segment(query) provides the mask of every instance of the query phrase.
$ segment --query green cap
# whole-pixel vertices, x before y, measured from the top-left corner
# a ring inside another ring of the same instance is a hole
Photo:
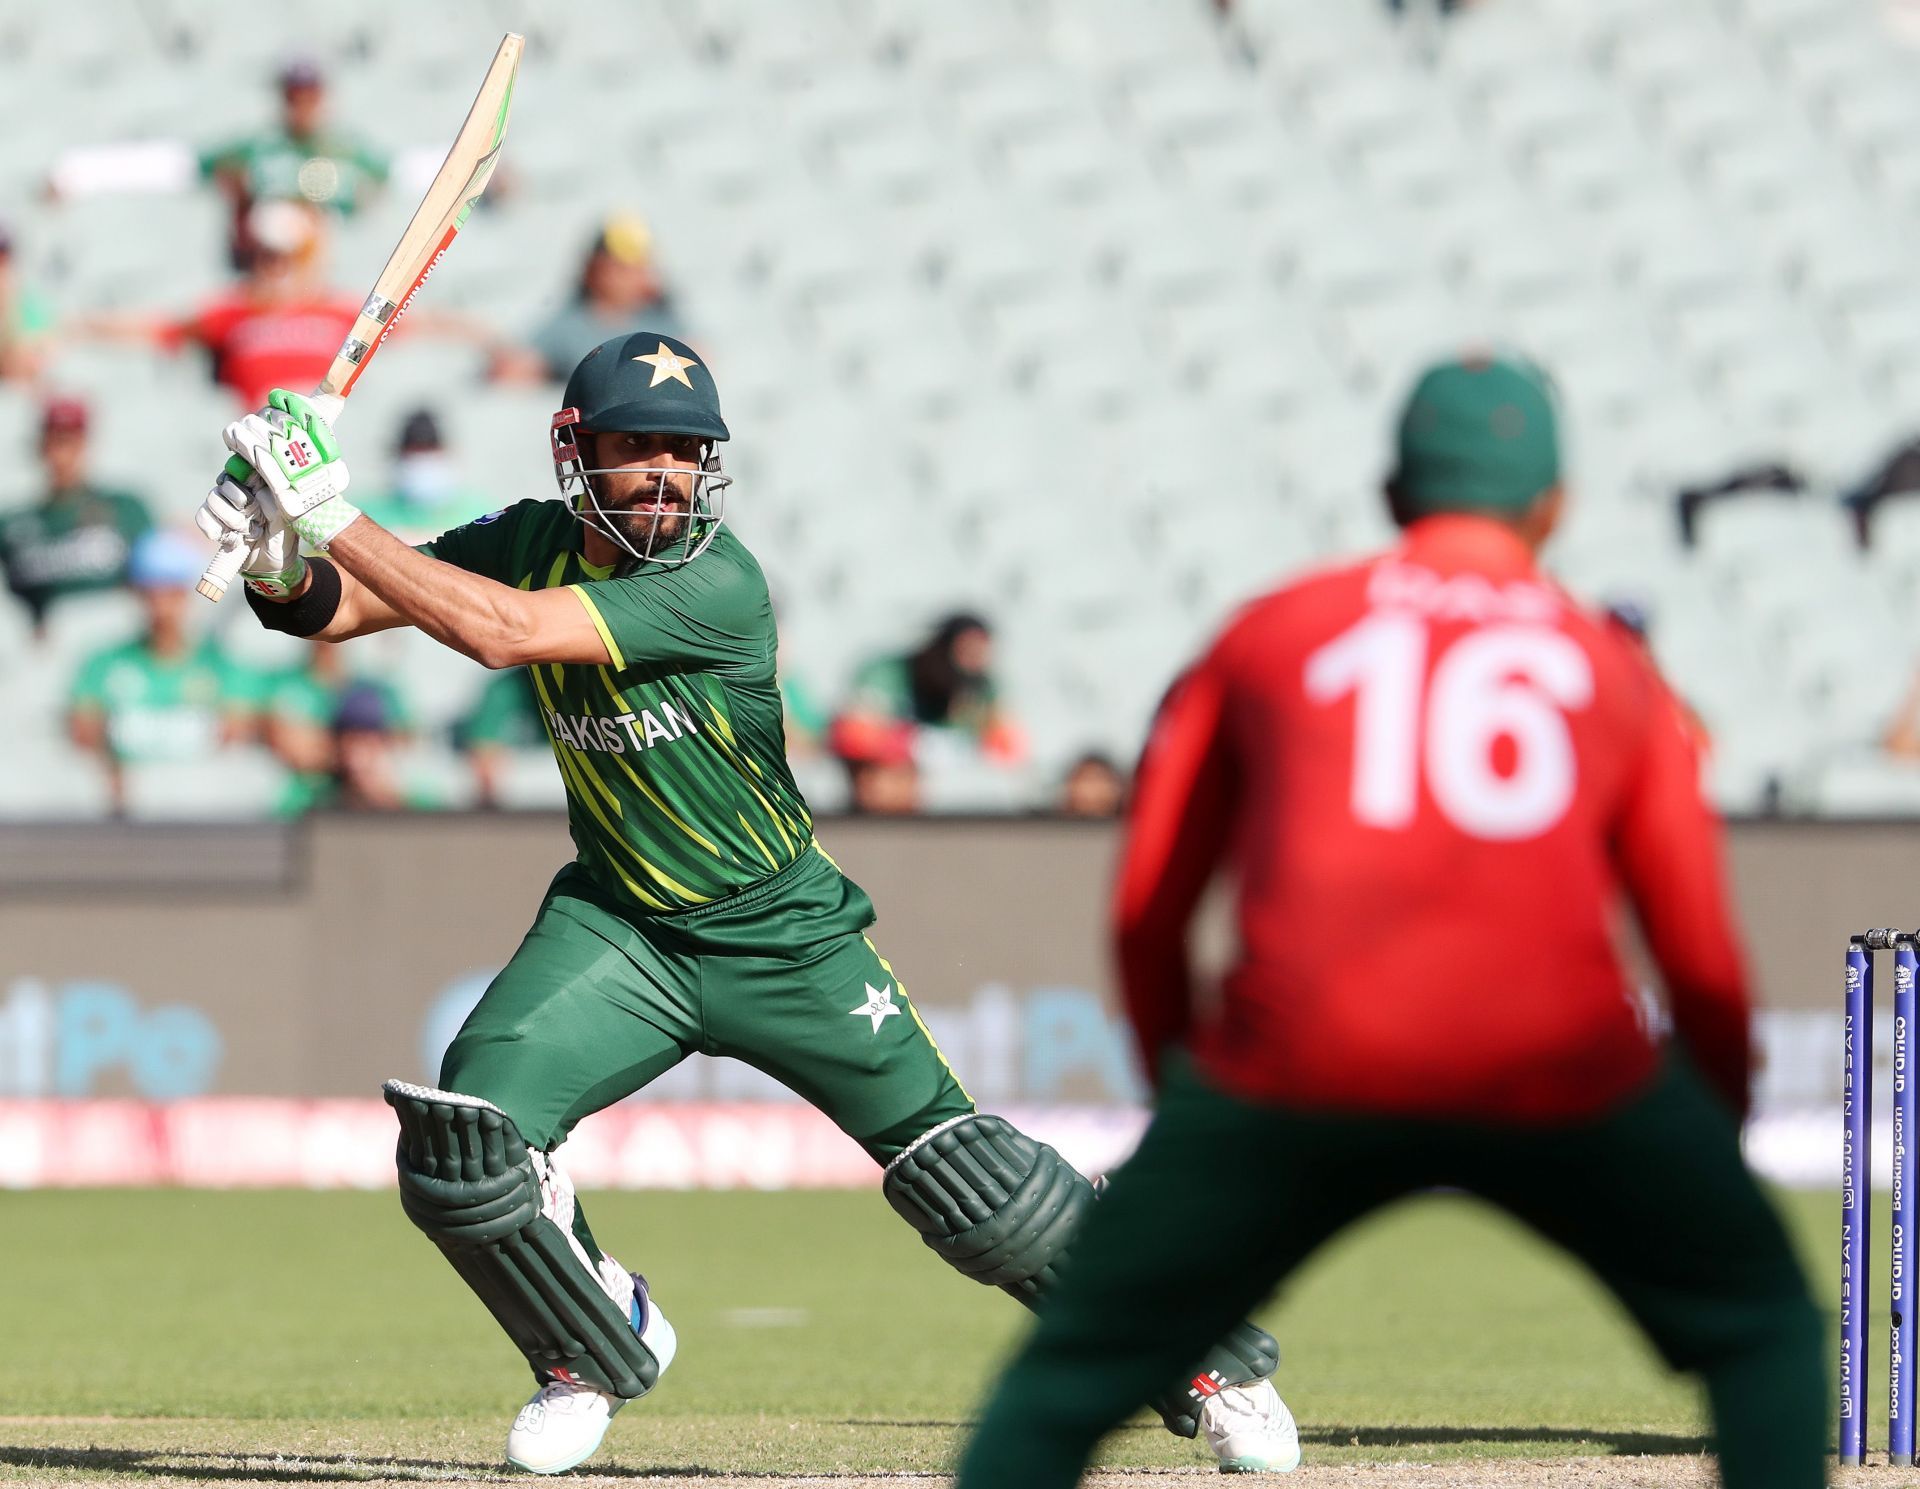
[[[1463,358],[1434,365],[1422,375],[1405,404],[1399,423],[1394,484],[1400,505],[1412,515],[1461,511],[1522,512],[1560,479],[1560,455],[1551,385],[1543,370],[1522,359],[1489,356]]]

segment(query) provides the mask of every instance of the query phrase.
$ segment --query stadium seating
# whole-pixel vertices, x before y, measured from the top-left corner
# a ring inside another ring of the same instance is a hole
[[[734,520],[763,555],[788,630],[784,661],[831,699],[866,655],[907,645],[942,611],[976,606],[998,622],[1009,692],[1039,751],[1031,778],[936,781],[934,804],[977,810],[1038,800],[1059,764],[1090,745],[1129,755],[1166,680],[1231,605],[1289,570],[1378,542],[1388,411],[1420,358],[1481,338],[1535,349],[1564,389],[1579,508],[1552,559],[1577,593],[1646,604],[1656,649],[1715,737],[1714,786],[1727,808],[1920,812],[1907,776],[1864,764],[1920,650],[1920,504],[1883,510],[1873,553],[1857,555],[1833,496],[1904,435],[1920,405],[1920,305],[1903,254],[1920,221],[1913,59],[1886,38],[1871,0],[1727,0],[1717,5],[1487,0],[1443,26],[1403,23],[1366,0],[1161,0],[976,0],[960,14],[898,0],[789,5],[595,1],[536,16],[507,155],[517,186],[478,218],[430,287],[434,300],[517,332],[561,299],[599,213],[632,204],[652,218],[680,304],[731,405]],[[10,16],[3,121],[0,200],[36,277],[65,310],[187,305],[218,282],[223,221],[207,196],[32,201],[50,139],[95,141],[176,131],[185,95],[209,135],[246,127],[270,106],[244,89],[283,38],[234,22],[244,5],[112,2],[92,27]],[[466,474],[505,500],[551,492],[544,431],[554,394],[479,388],[473,349],[417,336],[396,341],[355,401],[346,435],[362,481],[378,483],[398,418],[422,400],[440,410]],[[373,0],[355,0],[310,37],[367,132],[397,151],[442,140],[504,8],[432,6],[436,23],[391,27]],[[76,343],[59,351],[52,380],[102,400],[137,397],[152,452],[102,451],[178,522],[201,492],[226,402],[184,361]],[[370,650],[408,689],[428,733],[420,769],[448,782],[443,731],[473,698],[475,669],[423,642]],[[46,759],[61,668],[81,646],[67,626],[28,649],[0,618],[0,685]],[[1793,462],[1813,491],[1708,507],[1697,551],[1680,549],[1671,493],[1755,458]],[[32,400],[0,388],[0,508],[28,494]],[[391,194],[335,243],[337,277],[355,286],[378,259],[408,205]],[[4,768],[0,812],[94,809],[98,796],[53,771],[41,802]],[[153,39],[157,65],[124,66],[107,41],[116,27]],[[555,799],[516,767],[512,804]]]

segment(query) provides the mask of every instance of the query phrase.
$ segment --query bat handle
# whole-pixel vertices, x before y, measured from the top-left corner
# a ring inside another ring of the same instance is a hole
[[[197,586],[198,593],[210,601],[218,602],[239,572],[245,556],[245,543],[239,536],[235,535],[223,541],[205,570]]]

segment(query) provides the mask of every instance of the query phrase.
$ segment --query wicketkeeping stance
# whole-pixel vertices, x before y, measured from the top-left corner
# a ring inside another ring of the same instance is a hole
[[[1153,1124],[1090,1218],[1069,1273],[995,1393],[961,1468],[960,1489],[1067,1489],[1100,1437],[1145,1398],[1172,1365],[1261,1298],[1334,1233],[1383,1204],[1435,1186],[1459,1187],[1502,1206],[1595,1269],[1671,1363],[1705,1377],[1727,1489],[1822,1484],[1826,1410],[1821,1325],[1780,1221],[1743,1163],[1737,1133],[1749,1089],[1749,998],[1725,899],[1718,837],[1680,710],[1639,649],[1540,575],[1534,557],[1561,511],[1555,414],[1544,378],[1524,362],[1442,364],[1421,379],[1404,413],[1390,502],[1406,533],[1395,550],[1303,579],[1246,608],[1170,695],[1146,749],[1117,890],[1115,937],[1123,994],[1160,1102]],[[1224,866],[1237,886],[1240,949],[1215,1010],[1195,1013],[1185,933],[1204,886]],[[1661,1047],[1615,956],[1611,910],[1623,885],[1666,981],[1677,1039]],[[1210,1266],[1191,1266],[1194,1231],[1215,1238]]]
[[[331,431],[302,396],[281,391],[224,435],[255,475],[220,478],[198,518],[208,536],[245,533],[248,602],[269,629],[339,640],[409,623],[490,668],[527,667],[566,787],[577,858],[557,873],[528,934],[448,1049],[437,1090],[390,1081],[385,1096],[398,1114],[401,1200],[527,1357],[538,1386],[508,1434],[508,1460],[534,1472],[564,1472],[596,1450],[615,1410],[652,1389],[673,1358],[674,1333],[644,1283],[599,1247],[554,1152],[580,1119],[630,1095],[695,1051],[735,1056],[773,1075],[825,1112],[882,1166],[885,1197],[943,1260],[1031,1305],[1043,1304],[1095,1192],[1055,1151],[973,1107],[890,967],[864,933],[876,918],[869,898],[822,853],[785,759],[772,608],[758,563],[722,522],[726,477],[716,449],[729,437],[711,371],[679,340],[640,332],[602,343],[574,371],[550,434],[561,500],[524,500],[414,550],[359,513],[344,497],[348,474]],[[1170,1367],[1155,1404],[1174,1433],[1205,1436],[1226,1467],[1290,1468],[1299,1456],[1294,1423],[1266,1378],[1278,1362],[1271,1337],[1231,1319]],[[329,556],[301,559],[300,542]]]

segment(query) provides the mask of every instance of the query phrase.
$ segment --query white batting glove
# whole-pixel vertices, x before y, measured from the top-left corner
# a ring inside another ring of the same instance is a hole
[[[195,516],[195,525],[206,537],[224,545],[231,535],[246,546],[240,572],[247,588],[271,598],[285,598],[298,588],[308,568],[300,553],[300,538],[261,497],[262,482],[241,459],[232,456]]]
[[[307,398],[284,389],[274,389],[263,409],[227,425],[223,435],[227,445],[257,476],[261,505],[315,549],[324,549],[337,534],[362,514],[344,498],[350,476],[328,422]]]

